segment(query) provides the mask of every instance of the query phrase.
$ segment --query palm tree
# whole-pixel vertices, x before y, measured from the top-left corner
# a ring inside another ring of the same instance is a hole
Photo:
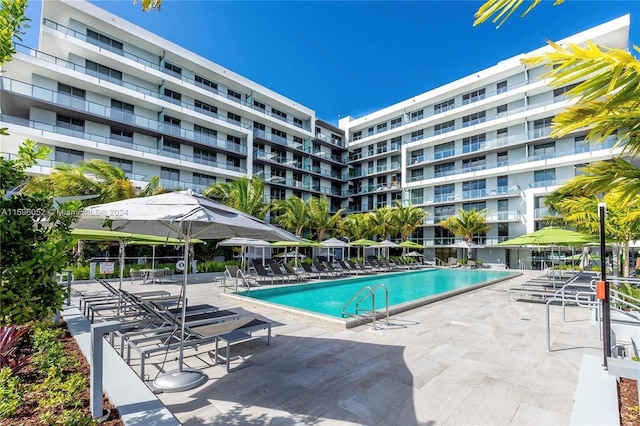
[[[255,177],[251,179],[245,176],[228,183],[216,183],[205,189],[203,195],[214,198],[219,198],[221,203],[260,219],[264,219],[270,207],[270,203],[265,202],[265,184],[263,180]]]
[[[372,232],[378,236],[380,240],[385,240],[389,235],[393,235],[397,233],[396,225],[393,220],[394,209],[389,207],[381,207],[370,213],[370,223]]]
[[[396,200],[395,205],[391,219],[394,224],[394,227],[399,231],[402,242],[407,241],[416,229],[420,227],[424,222],[424,218],[429,214],[421,208],[411,205],[403,207],[401,202]]]
[[[304,229],[309,223],[309,216],[307,206],[303,200],[295,196],[289,198],[277,201],[272,208],[274,212],[281,213],[273,220],[279,225],[292,232],[297,236],[301,236]]]
[[[372,237],[373,233],[370,222],[371,218],[371,215],[367,213],[356,213],[352,214],[348,214],[340,223],[340,232],[351,241],[368,238]],[[358,246],[358,258],[360,254],[360,249]]]
[[[97,197],[82,201],[84,205],[98,204],[111,202],[139,196],[144,196],[156,193],[160,190],[158,177],[156,175],[145,188],[139,191],[120,168],[100,159],[93,159],[88,161],[83,161],[76,165],[62,164],[56,165],[50,175],[44,177],[28,179],[23,190],[27,193],[33,193],[47,191],[58,197],[73,196],[86,196],[97,195]]]
[[[475,236],[483,235],[491,229],[491,225],[486,225],[486,210],[484,209],[478,211],[474,208],[469,210],[459,209],[457,216],[451,216],[438,223],[438,225],[450,231],[456,236],[461,237],[467,242],[472,243]]]
[[[640,239],[640,203],[638,199],[626,203],[620,202],[624,196],[621,191],[612,191],[601,197],[580,195],[579,190],[572,192],[572,180],[558,190],[551,194],[545,200],[551,211],[559,213],[564,223],[586,234],[599,235],[600,223],[598,213],[598,203],[607,202],[607,213],[605,221],[605,238],[615,240],[619,251],[623,256],[623,276],[629,276],[629,242]]]
[[[344,209],[343,208],[339,209],[336,213],[332,214],[330,210],[330,204],[326,196],[318,197],[313,197],[307,201],[307,209],[309,220],[308,226],[316,236],[316,241],[321,242],[324,238],[324,234],[333,230],[338,226],[341,220]]]

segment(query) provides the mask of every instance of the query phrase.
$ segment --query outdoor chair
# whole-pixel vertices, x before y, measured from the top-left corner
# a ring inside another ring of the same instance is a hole
[[[303,280],[303,276],[297,272],[295,270],[290,264],[285,262],[281,265],[288,274],[296,276],[297,281],[299,281]]]
[[[337,276],[344,276],[344,272],[341,270],[335,269],[332,264],[328,261],[322,261],[323,266],[330,272]]]
[[[253,266],[256,271],[257,277],[262,278],[263,281],[268,279],[271,281],[271,285],[275,283],[275,279],[277,279],[283,282],[284,282],[284,278],[281,276],[276,276],[275,274],[271,273],[270,273],[263,267],[261,263],[252,261]]]
[[[454,268],[459,266],[458,263],[458,259],[454,257],[450,257],[448,260],[447,266]]]
[[[158,282],[163,283],[165,271],[163,270],[153,270],[155,271],[151,271],[149,277],[148,277],[150,282],[154,283]]]
[[[133,284],[135,280],[142,280],[144,285],[145,283],[146,285],[146,275],[141,271],[131,270],[130,272],[131,280],[131,284]]]
[[[324,266],[320,261],[314,259],[313,264],[317,271],[321,272],[319,273],[324,273],[326,277],[332,276],[336,276],[337,274],[331,271]]]
[[[275,263],[269,263],[268,265],[274,275],[282,278],[282,280],[286,279],[288,284],[290,281],[291,275],[281,269],[279,264]],[[297,279],[297,276],[294,277]]]
[[[347,260],[347,264],[353,269],[357,270],[365,274],[375,274],[376,272],[370,267],[366,267],[352,260]]]
[[[223,286],[226,285],[226,279],[229,278],[233,280],[237,283],[239,279],[242,286],[249,288],[253,286],[260,286],[253,277],[247,276],[240,269],[238,265],[225,265],[225,273],[221,281]]]
[[[164,272],[163,281],[170,282],[175,282],[173,278],[174,276],[175,271],[172,269],[165,269]]]
[[[354,269],[350,267],[346,264],[344,260],[337,260],[338,263],[344,272],[348,273],[351,275],[358,275],[362,272],[356,269]]]
[[[323,278],[322,277],[322,273],[318,271],[314,271],[311,266],[312,265],[305,263],[300,264],[307,275],[308,278],[317,279]],[[327,275],[326,272],[325,275]]]

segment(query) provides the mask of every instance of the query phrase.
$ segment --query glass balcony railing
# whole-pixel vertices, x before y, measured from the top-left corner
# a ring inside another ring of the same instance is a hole
[[[333,145],[343,148],[345,147],[344,141],[335,139],[320,133],[317,133],[313,138],[313,139],[320,140]]]
[[[182,154],[178,154],[146,146],[89,133],[82,130],[68,128],[30,120],[4,115],[0,115],[0,121],[14,124],[48,132],[75,137],[84,140],[78,145],[87,146],[92,146],[88,141],[93,142],[94,146],[98,147],[98,144],[105,144],[125,148],[134,151],[136,156],[140,156],[140,152],[144,158],[144,153],[165,157],[169,156],[178,160],[194,163],[200,163],[196,158]],[[225,163],[219,163],[209,162],[208,165],[214,167],[242,173],[246,173],[246,168],[233,166]]]
[[[8,78],[2,77],[0,81],[0,90],[5,91],[64,106],[70,109],[102,117],[109,118],[138,127],[151,130],[155,132],[163,132],[184,139],[201,143],[205,145],[241,154],[246,155],[247,149],[245,145],[238,144],[209,136],[205,134],[164,123],[125,111],[72,96]]]
[[[414,117],[408,117],[403,120],[402,124],[395,124],[389,128],[376,129],[372,132],[367,134],[367,137],[370,136],[388,131],[403,125],[423,120],[427,118],[443,114],[448,111],[485,99],[522,87],[530,83],[529,81],[523,81],[504,88],[499,89],[495,91],[485,93],[485,94],[463,101],[435,110],[433,106],[425,107],[423,113]],[[359,140],[351,137],[350,141]]]
[[[535,208],[534,211],[534,219],[538,220],[543,218],[543,216],[545,216],[549,215],[549,209],[545,207],[543,208]]]
[[[128,52],[123,49],[117,49],[95,40],[89,39],[86,35],[71,29],[45,18],[44,25],[53,29],[80,40],[96,45],[101,49],[107,50],[122,56],[127,59],[133,61],[142,65],[167,74],[193,85],[204,89],[216,94],[220,93],[217,89],[179,73],[172,71],[141,57]],[[311,130],[310,125],[302,120],[302,123],[290,118],[286,118],[261,108],[250,102],[245,101],[230,94],[225,94],[222,96],[244,106],[258,111],[299,128],[309,131]]]
[[[486,219],[487,222],[491,222],[514,221],[519,221],[522,219],[522,215],[520,211],[515,210],[513,211],[502,211],[494,212],[487,214]]]
[[[463,167],[457,169],[428,174],[424,173],[418,176],[412,176],[407,178],[407,183],[429,180],[439,178],[443,176],[456,175],[481,170],[487,170],[505,166],[509,166],[527,163],[542,161],[546,162],[552,159],[589,152],[595,152],[603,150],[608,150],[613,148],[617,142],[616,137],[609,137],[604,142],[597,144],[591,144],[587,146],[581,146],[569,150],[546,152],[542,154],[514,159],[495,161],[489,161],[484,164],[467,168]],[[547,185],[545,181],[538,183],[534,183],[531,185],[540,185],[535,187],[551,186],[556,184]]]
[[[411,203],[415,205],[420,205],[434,203],[442,203],[466,201],[465,200],[487,198],[501,196],[518,196],[521,192],[521,188],[517,185],[507,187],[498,187],[495,189],[482,189],[459,192],[454,192],[432,196],[423,196],[410,198]]]

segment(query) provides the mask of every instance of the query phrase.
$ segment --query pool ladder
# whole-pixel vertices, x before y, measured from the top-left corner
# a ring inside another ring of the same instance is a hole
[[[379,283],[372,288],[371,286],[364,286],[342,307],[342,317],[354,316],[359,317],[366,317],[370,316],[372,319],[372,325],[373,329],[376,329],[376,324],[377,314],[375,302],[375,293],[378,288],[383,288],[385,292],[385,301],[386,315],[385,324],[389,325],[389,291],[385,284]],[[360,308],[360,304],[365,301],[369,297],[371,297],[371,310],[364,310]],[[355,301],[355,313],[346,313],[347,308],[353,304]]]

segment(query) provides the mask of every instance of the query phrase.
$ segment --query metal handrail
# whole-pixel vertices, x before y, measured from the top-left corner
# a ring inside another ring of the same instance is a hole
[[[372,320],[372,327],[376,330],[376,322],[377,316],[375,300],[375,293],[378,288],[381,287],[385,290],[385,299],[386,315],[385,324],[389,325],[389,291],[386,285],[381,282],[373,287],[367,286],[362,287],[342,308],[342,317],[346,317],[346,310],[357,298],[358,300],[355,306],[355,313],[358,314],[360,304],[369,296],[371,296],[372,304],[371,312]]]
[[[364,291],[368,291],[368,294],[372,294],[373,290],[370,286],[364,286],[351,298],[349,300],[344,306],[343,304],[342,313],[341,311],[342,317],[345,317],[345,313],[346,309],[350,304],[354,302],[357,297],[361,295]]]

